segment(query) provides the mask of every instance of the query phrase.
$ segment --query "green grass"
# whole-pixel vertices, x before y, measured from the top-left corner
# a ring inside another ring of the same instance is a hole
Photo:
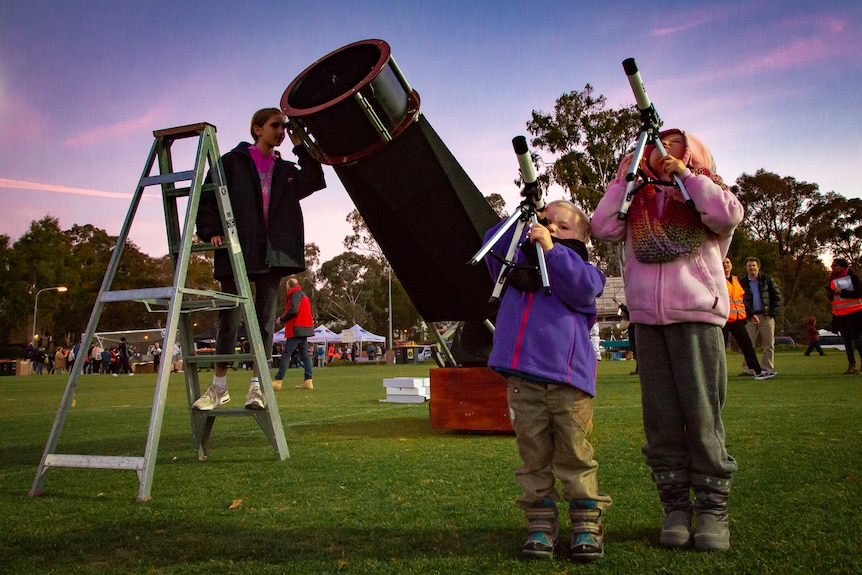
[[[300,372],[292,370],[277,395],[291,457],[280,463],[252,418],[217,418],[206,462],[195,459],[182,375],[172,376],[150,502],[137,503],[138,477],[131,471],[53,469],[48,472],[42,498],[27,497],[66,382],[65,376],[0,377],[0,573],[177,573],[514,574],[607,573],[739,574],[746,573],[860,573],[862,564],[862,376],[840,376],[847,364],[842,352],[830,351],[826,357],[803,357],[798,351],[777,354],[778,378],[763,382],[736,376],[741,356],[731,355],[729,400],[725,412],[729,451],[741,463],[731,499],[732,549],[727,553],[702,554],[689,550],[663,550],[657,541],[661,510],[640,451],[643,442],[637,380],[629,374],[632,362],[601,362],[594,434],[601,486],[616,502],[605,516],[607,557],[595,565],[572,565],[564,557],[545,562],[523,562],[518,553],[525,534],[523,517],[512,502],[519,492],[512,473],[519,463],[512,435],[432,430],[426,405],[381,404],[383,377],[428,376],[429,365],[315,369],[315,391],[294,391]],[[142,456],[151,406],[154,374],[131,377],[83,376],[57,451],[68,453]],[[234,402],[241,404],[247,384],[247,372],[229,372]]]

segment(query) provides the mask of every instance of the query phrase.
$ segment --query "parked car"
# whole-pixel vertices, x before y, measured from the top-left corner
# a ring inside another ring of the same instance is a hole
[[[775,336],[774,341],[775,345],[783,345],[796,346],[796,342],[789,336]]]
[[[819,342],[822,349],[835,349],[845,351],[845,345],[843,339],[840,335],[824,330],[819,330]]]

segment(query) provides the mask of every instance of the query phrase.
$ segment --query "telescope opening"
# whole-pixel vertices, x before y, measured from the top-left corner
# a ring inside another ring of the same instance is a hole
[[[305,140],[321,162],[333,165],[349,163],[372,155],[407,129],[419,115],[419,97],[403,77],[391,56],[390,46],[382,40],[365,40],[351,44],[333,52],[311,65],[288,86],[281,99],[281,109],[290,120],[293,128],[305,136]]]
[[[334,101],[360,88],[363,80],[388,58],[388,53],[384,55],[379,46],[371,44],[359,44],[336,52],[318,62],[301,77],[301,81],[296,84],[287,96],[287,103],[290,108],[301,110],[312,108]]]

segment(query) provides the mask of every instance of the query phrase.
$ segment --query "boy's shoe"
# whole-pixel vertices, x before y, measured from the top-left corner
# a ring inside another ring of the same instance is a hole
[[[532,503],[529,507],[524,510],[528,523],[528,530],[529,534],[527,540],[522,548],[522,555],[529,559],[547,559],[552,557],[558,536],[558,511],[556,503],[547,497],[540,501]]]
[[[273,390],[280,390],[282,387],[283,380],[281,379],[273,379],[272,382],[272,386]]]
[[[756,380],[764,380],[769,379],[777,375],[777,372],[772,371],[763,369],[765,370],[762,371],[753,378]]]
[[[554,550],[557,538],[548,533],[538,531],[529,533],[527,540],[522,549],[522,555],[527,558],[532,559],[547,559],[553,557]]]
[[[675,510],[668,513],[665,513],[659,539],[661,545],[665,547],[684,547],[689,543],[691,536],[691,527],[692,511]]]
[[[844,373],[845,374],[856,374],[858,373],[855,365],[850,365]]]
[[[579,563],[591,562],[604,557],[602,518],[601,520],[602,510],[598,508],[596,500],[571,500],[569,514],[572,524],[573,531],[570,549],[570,555],[572,560]]]
[[[220,393],[215,387],[211,385],[204,394],[199,397],[192,405],[193,409],[201,411],[210,411],[221,405],[228,403],[231,399],[227,389]]]
[[[730,549],[730,536],[727,517],[720,519],[715,515],[707,513],[699,513],[697,516],[697,523],[694,535],[694,541],[695,549],[701,551],[724,551]]]
[[[245,408],[252,410],[263,410],[265,406],[264,398],[261,392],[259,385],[255,385],[250,388],[246,399]]]

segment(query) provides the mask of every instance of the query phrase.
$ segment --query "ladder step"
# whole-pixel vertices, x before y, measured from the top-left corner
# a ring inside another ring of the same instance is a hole
[[[110,291],[102,293],[100,301],[107,303],[129,301],[134,301],[152,299],[171,299],[174,295],[175,291],[172,286],[165,287]]]
[[[140,181],[140,187],[145,187],[155,185],[159,185],[167,183],[172,183],[180,181],[189,181],[193,179],[196,173],[195,170],[189,170],[187,171],[175,172],[144,177]]]
[[[139,471],[143,470],[145,457],[109,456],[85,455],[57,454],[48,454],[45,458],[44,467],[51,467],[87,468],[132,470]]]
[[[207,411],[191,410],[196,417],[205,417],[209,418],[219,416],[244,416],[265,415],[265,410],[257,410],[247,409],[243,407],[231,408],[219,407],[213,410]]]
[[[187,307],[191,308],[206,307],[212,306],[213,302],[226,303],[236,305],[245,301],[244,297],[234,294],[204,290],[198,290],[186,288],[175,291],[172,285],[163,287],[126,290],[108,291],[102,293],[100,301],[104,303],[111,303],[127,301],[144,301],[154,303],[169,303],[176,293],[184,295],[183,310]],[[201,299],[188,299],[191,295]]]
[[[231,363],[239,361],[252,361],[256,358],[254,354],[207,354],[205,355],[201,355],[183,356],[183,361],[190,363],[213,363],[217,362],[224,363]]]
[[[171,139],[176,139],[199,136],[202,131],[209,125],[215,129],[215,126],[206,122],[200,122],[198,123],[175,127],[164,129],[154,130],[153,134],[155,138],[163,137],[167,137]]]

